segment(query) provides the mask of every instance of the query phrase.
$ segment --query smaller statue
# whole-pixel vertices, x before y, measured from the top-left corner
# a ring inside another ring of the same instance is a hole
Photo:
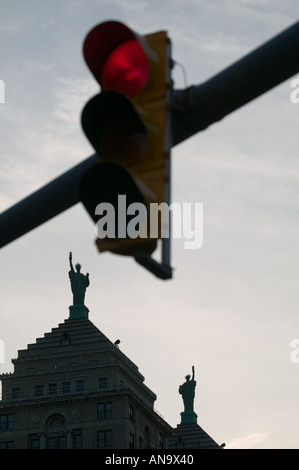
[[[72,253],[70,252],[69,256],[70,266],[71,270],[69,272],[69,276],[71,284],[71,288],[73,295],[73,306],[80,305],[84,305],[85,294],[86,290],[90,283],[89,278],[89,272],[85,275],[81,273],[81,266],[78,262],[75,266],[76,270],[75,272],[72,262]]]
[[[196,381],[194,380],[195,374],[195,369],[192,365],[192,379],[190,375],[185,376],[186,382],[179,386],[179,392],[182,396],[183,401],[184,405],[184,412],[181,413],[182,423],[191,423],[196,422],[197,416],[194,410],[194,403],[195,393]]]
[[[190,380],[191,376],[189,375],[186,376],[186,382],[179,387],[179,392],[182,396],[184,404],[185,410],[185,412],[188,412],[193,411],[194,405],[195,389],[196,385],[196,381],[194,380],[195,372],[194,366],[192,366],[192,379]]]

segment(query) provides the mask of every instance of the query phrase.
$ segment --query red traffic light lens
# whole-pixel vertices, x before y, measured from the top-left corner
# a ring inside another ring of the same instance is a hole
[[[102,70],[101,83],[104,90],[116,90],[130,97],[136,96],[147,81],[149,73],[149,65],[148,60],[142,48],[136,39],[132,39],[123,43],[112,52],[105,63]]]

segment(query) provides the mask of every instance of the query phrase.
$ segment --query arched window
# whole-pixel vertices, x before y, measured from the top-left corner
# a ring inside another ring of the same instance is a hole
[[[46,449],[66,449],[66,420],[64,416],[60,414],[52,414],[47,418],[46,423]]]
[[[66,421],[65,417],[61,414],[56,413],[49,416],[46,421],[46,427],[48,428],[64,426],[66,425]]]

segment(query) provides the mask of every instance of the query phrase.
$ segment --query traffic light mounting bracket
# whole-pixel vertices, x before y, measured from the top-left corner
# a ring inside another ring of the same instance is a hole
[[[165,150],[166,164],[166,195],[165,200],[169,207],[171,203],[171,159],[172,137],[172,125],[171,121],[172,101],[172,90],[173,84],[171,72],[173,66],[171,46],[171,41],[168,39],[167,50],[167,59],[168,63],[167,72],[166,110],[167,114],[166,135],[166,146]],[[169,233],[168,237],[161,239],[162,243],[161,250],[161,263],[158,262],[151,257],[142,253],[135,254],[135,260],[142,266],[151,272],[159,278],[165,280],[172,278],[171,255],[171,216],[169,211]]]

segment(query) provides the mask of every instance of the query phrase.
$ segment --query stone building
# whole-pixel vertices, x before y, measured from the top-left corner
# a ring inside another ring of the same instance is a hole
[[[69,318],[33,344],[29,344],[27,349],[18,351],[18,358],[13,360],[14,372],[1,375],[2,385],[2,400],[0,404],[0,448],[15,448],[19,449],[34,448],[111,448],[118,449],[141,448],[165,448],[172,433],[172,429],[154,409],[155,394],[144,383],[144,378],[139,371],[137,366],[87,318]]]
[[[89,319],[89,309],[84,305],[85,291],[89,284],[88,273],[85,277],[80,271],[82,267],[77,263],[75,272],[70,255],[71,270],[69,274],[73,296],[73,305],[69,307],[69,318],[23,350],[18,350],[18,357],[12,360],[15,372],[2,374],[0,378],[2,382],[2,399],[0,403],[0,449],[154,449],[203,448],[207,442],[209,447],[220,448],[197,424],[193,408],[182,413],[182,423],[174,430],[153,407],[157,396],[144,384],[144,379],[137,366],[118,348],[118,341],[112,343]],[[190,409],[190,395],[183,401]]]

